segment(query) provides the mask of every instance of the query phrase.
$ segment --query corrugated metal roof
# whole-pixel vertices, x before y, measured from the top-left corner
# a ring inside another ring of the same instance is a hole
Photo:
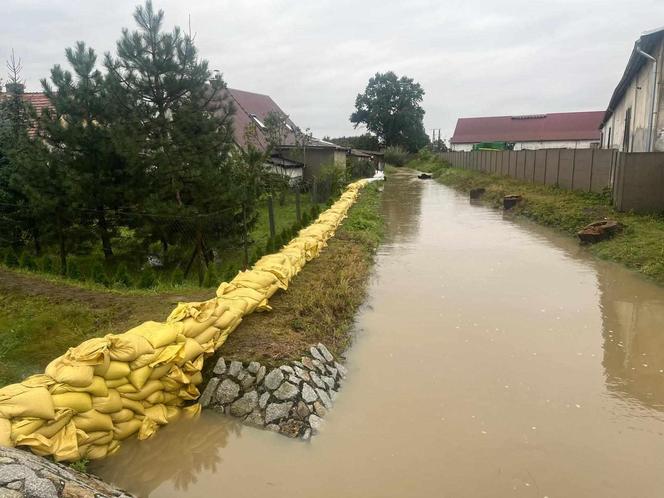
[[[506,116],[459,118],[452,138],[450,143],[474,143],[494,141],[517,142],[540,141],[589,140],[599,140],[600,136],[599,127],[604,114],[603,110],[602,111],[556,113],[518,116]]]
[[[628,88],[630,83],[637,73],[640,71],[644,64],[649,63],[648,59],[637,52],[637,47],[640,47],[643,51],[652,55],[652,51],[664,36],[664,25],[662,27],[646,31],[640,37],[635,43],[623,75],[620,80],[613,93],[602,121],[602,125],[609,119]]]

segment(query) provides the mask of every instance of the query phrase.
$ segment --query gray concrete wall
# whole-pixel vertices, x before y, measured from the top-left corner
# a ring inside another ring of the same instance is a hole
[[[615,207],[622,210],[633,210],[641,212],[653,212],[664,211],[664,153],[621,153],[615,150],[597,149],[542,149],[544,150],[457,152],[442,153],[441,157],[456,167],[472,169],[498,175],[510,176],[530,183],[557,185],[562,189],[601,193],[606,189],[612,187]]]
[[[614,192],[614,206],[621,211],[631,210],[642,213],[664,211],[664,153],[632,153],[622,155],[617,165],[616,178],[617,187]]]

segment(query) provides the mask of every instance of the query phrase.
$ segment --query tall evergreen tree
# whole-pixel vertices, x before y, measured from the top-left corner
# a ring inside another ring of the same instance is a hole
[[[96,53],[82,42],[78,42],[74,48],[67,48],[64,54],[73,71],[65,70],[58,65],[52,67],[50,81],[42,79],[43,89],[51,104],[52,108],[45,111],[42,121],[43,138],[50,146],[52,160],[60,163],[67,170],[70,204],[81,211],[80,220],[97,234],[102,244],[104,254],[107,259],[113,255],[112,238],[116,227],[114,221],[118,217],[108,216],[124,204],[124,193],[132,184],[123,160],[115,151],[110,132],[114,119],[111,108],[107,104],[107,97],[103,75],[96,68]]]
[[[151,1],[136,9],[134,16],[138,29],[132,32],[125,28],[118,43],[115,57],[107,53],[105,59],[111,102],[121,117],[114,131],[114,140],[132,169],[145,176],[138,190],[134,190],[136,205],[146,212],[169,216],[173,223],[164,223],[164,217],[150,227],[151,236],[166,246],[174,241],[195,237],[199,260],[209,261],[205,245],[221,234],[238,234],[242,229],[231,214],[235,201],[231,183],[229,152],[232,146],[232,106],[225,95],[225,84],[219,75],[211,80],[207,61],[200,59],[191,37],[177,27],[171,32],[163,32],[163,10],[155,11]]]

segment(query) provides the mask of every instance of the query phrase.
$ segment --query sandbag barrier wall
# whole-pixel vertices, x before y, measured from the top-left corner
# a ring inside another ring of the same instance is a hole
[[[279,289],[285,290],[293,277],[298,274],[307,261],[317,257],[344,218],[367,180],[361,180],[351,184],[337,201],[277,253],[264,256],[250,270],[241,272],[231,281],[220,284],[215,298],[203,302],[180,303],[164,322],[146,322],[126,332],[88,340],[52,361],[43,374],[34,375],[21,382],[0,389],[0,446],[25,447],[42,456],[52,455],[56,461],[72,461],[82,458],[99,459],[118,451],[121,441],[135,434],[141,439],[150,438],[158,428],[182,416],[193,416],[200,412],[200,404],[194,403],[200,395],[197,387],[203,380],[201,372],[205,358],[213,354],[247,315],[255,311],[269,310],[268,299]]]
[[[618,151],[607,149],[540,149],[536,150],[504,151],[482,151],[464,152],[458,151],[441,153],[440,156],[453,166],[512,177],[526,182],[558,186],[564,189],[600,193],[605,189],[612,186],[619,155]]]

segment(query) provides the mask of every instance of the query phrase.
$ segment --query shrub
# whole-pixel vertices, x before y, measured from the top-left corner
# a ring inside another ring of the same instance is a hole
[[[149,289],[155,287],[157,281],[157,277],[154,271],[150,268],[147,268],[140,273],[139,278],[137,282],[137,286],[142,289]]]
[[[217,272],[214,263],[210,263],[207,267],[204,278],[204,286],[208,288],[217,287],[220,283],[219,277]]]
[[[97,262],[92,265],[89,270],[89,274],[88,279],[95,283],[100,284],[105,286],[109,286],[111,282],[108,276],[104,267],[101,263]]]
[[[120,264],[117,268],[113,281],[115,285],[126,287],[131,287],[132,282],[129,273],[125,264]],[[104,284],[105,283],[94,278],[94,268],[96,267],[101,268],[102,273],[98,273],[100,276],[103,272],[103,278],[108,280],[105,272],[100,264],[96,264],[93,268],[93,278],[95,282]]]
[[[10,268],[15,268],[19,266],[19,260],[14,250],[10,249],[6,252],[4,260],[4,265]]]
[[[46,255],[41,258],[40,264],[39,266],[42,272],[47,273],[54,273],[55,264],[54,263],[53,259],[49,256]]]
[[[183,284],[184,282],[184,274],[182,270],[178,267],[172,272],[171,277],[171,285],[175,286],[179,286]]]
[[[375,172],[374,164],[369,160],[363,159],[365,160],[351,160],[346,172],[349,180],[353,180],[361,178],[368,178],[373,176]]]
[[[385,162],[394,166],[404,166],[408,160],[408,154],[405,149],[399,146],[392,146],[386,148],[384,152],[384,158]]]
[[[79,266],[77,260],[72,259],[67,261],[67,266],[66,271],[67,277],[73,280],[82,280],[82,274]]]
[[[21,255],[19,264],[21,268],[31,271],[35,271],[37,268],[35,261],[31,254],[27,252],[25,252]]]

